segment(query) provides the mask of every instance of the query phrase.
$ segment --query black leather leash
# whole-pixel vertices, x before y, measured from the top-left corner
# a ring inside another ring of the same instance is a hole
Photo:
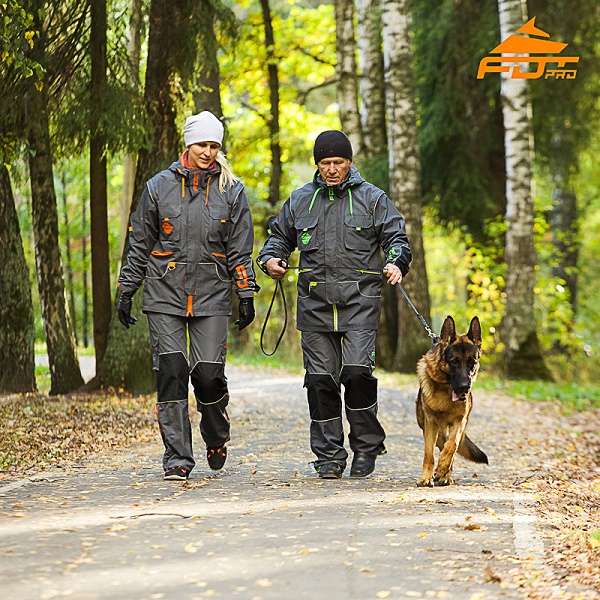
[[[287,327],[287,321],[288,315],[286,299],[284,289],[281,280],[277,280],[271,301],[267,312],[265,318],[261,332],[260,339],[260,347],[262,352],[267,356],[273,356],[277,350],[283,337]],[[263,339],[270,314],[274,304],[278,289],[280,290],[284,311],[284,321],[282,329],[276,343],[273,351],[269,353],[265,349]]]
[[[432,342],[432,348],[439,340],[439,336],[436,336],[429,326],[424,318],[417,310],[413,304],[405,291],[402,286],[398,284],[400,290],[406,300],[421,322],[430,338]]]
[[[276,283],[272,298],[267,312],[265,318],[261,332],[260,341],[260,347],[262,352],[267,356],[273,356],[276,352],[282,340],[287,327],[288,312],[286,299],[284,290],[282,280],[276,280]],[[274,304],[278,289],[279,289],[284,309],[284,321],[283,326],[276,343],[274,350],[270,353],[265,350],[263,339],[270,314]],[[289,269],[300,269],[300,266],[290,266],[283,260],[279,260],[279,266]]]
[[[281,280],[277,280],[271,301],[261,330],[260,343],[261,351],[267,356],[273,356],[276,352],[282,340],[287,327],[287,323],[288,313],[286,299],[283,285]],[[274,304],[278,289],[280,290],[281,297],[284,309],[284,323],[276,343],[273,351],[269,353],[265,350],[263,340],[269,318]],[[399,282],[398,286],[402,294],[414,312],[421,322],[432,342],[432,348],[439,340],[439,336],[436,336],[423,317],[417,310]],[[290,269],[300,269],[300,266],[295,267],[287,265],[284,260],[279,260],[280,266]]]

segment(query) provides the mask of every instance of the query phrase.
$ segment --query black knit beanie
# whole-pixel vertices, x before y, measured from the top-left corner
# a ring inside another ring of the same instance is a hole
[[[316,138],[314,146],[314,155],[315,165],[325,158],[334,157],[341,157],[352,161],[353,152],[350,140],[343,132],[336,130],[329,130],[323,132]]]

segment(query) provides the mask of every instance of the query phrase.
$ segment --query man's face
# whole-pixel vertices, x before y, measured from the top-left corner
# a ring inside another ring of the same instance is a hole
[[[201,169],[206,169],[214,162],[220,148],[219,144],[215,142],[201,142],[190,145],[188,149],[188,162],[192,168]]]
[[[340,157],[328,157],[318,162],[317,166],[322,179],[329,186],[337,185],[345,180],[352,165],[352,161],[348,159]]]

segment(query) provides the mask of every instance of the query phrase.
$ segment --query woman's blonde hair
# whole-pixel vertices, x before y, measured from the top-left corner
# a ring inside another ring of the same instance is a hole
[[[221,168],[221,172],[219,178],[219,191],[224,192],[226,186],[228,185],[232,186],[238,179],[233,173],[224,154],[219,150],[216,159]]]

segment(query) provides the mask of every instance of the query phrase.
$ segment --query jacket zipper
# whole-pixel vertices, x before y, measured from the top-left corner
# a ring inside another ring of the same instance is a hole
[[[334,304],[332,305],[333,309],[333,327],[334,331],[338,332],[338,313],[337,306],[338,305]]]

